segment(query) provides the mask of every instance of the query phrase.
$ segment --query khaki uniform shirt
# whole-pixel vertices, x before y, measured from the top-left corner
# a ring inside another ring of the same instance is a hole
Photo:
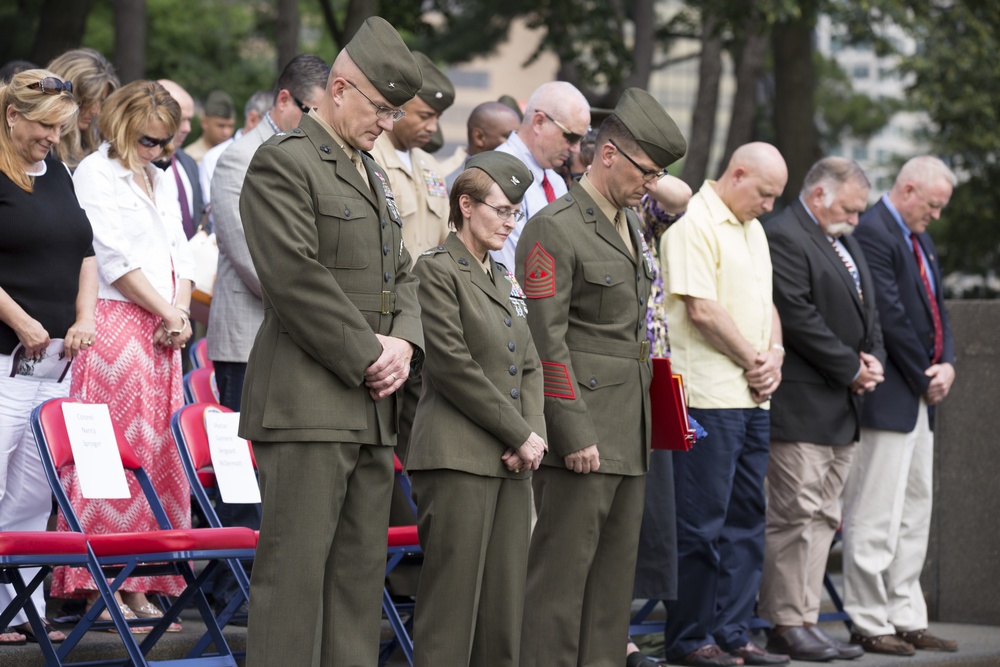
[[[400,158],[387,135],[383,133],[376,141],[372,153],[376,162],[384,168],[403,222],[403,236],[404,244],[412,257],[416,258],[423,252],[443,243],[448,234],[449,200],[445,178],[447,174],[432,156],[419,148],[411,149],[410,154],[412,170],[408,168]]]

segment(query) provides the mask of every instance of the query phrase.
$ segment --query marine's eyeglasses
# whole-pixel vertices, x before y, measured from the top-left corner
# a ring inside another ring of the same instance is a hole
[[[297,107],[301,110],[303,114],[308,114],[312,110],[314,110],[318,107],[310,107],[293,95],[292,98]]]
[[[607,140],[633,165],[642,172],[643,181],[648,183],[658,179],[666,175],[668,173],[664,170],[656,171],[647,169],[638,164],[637,162],[618,146],[612,139]]]
[[[504,221],[509,220],[513,215],[515,222],[519,222],[524,218],[524,214],[522,210],[518,209],[502,208],[498,208],[488,203],[481,199],[472,197],[474,200],[492,209],[496,212],[498,218]]]
[[[64,91],[72,93],[73,89],[73,85],[71,81],[63,81],[55,77],[45,77],[38,81],[27,86],[29,89],[38,89],[47,94],[59,94]]]
[[[162,139],[155,138],[144,135],[139,137],[138,142],[143,146],[149,148],[159,147],[160,149],[164,148],[173,141],[173,137]]]
[[[553,117],[548,113],[542,110],[538,110],[550,121],[560,129],[564,137],[570,146],[576,145],[582,141],[583,135],[572,132],[564,125]]]
[[[376,117],[380,119],[391,119],[393,123],[398,121],[406,115],[405,110],[382,106],[376,103],[362,91],[351,81],[346,81],[350,85],[375,107],[376,111]]]

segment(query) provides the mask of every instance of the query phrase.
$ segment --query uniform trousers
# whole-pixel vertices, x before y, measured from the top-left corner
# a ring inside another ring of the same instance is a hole
[[[439,469],[411,472],[413,493],[418,506],[418,532],[424,556],[414,612],[414,667],[518,667],[530,524],[531,490],[529,480],[481,476],[460,471]]]
[[[583,475],[559,467],[543,466],[533,476],[532,484],[538,517],[530,543],[524,617],[521,639],[521,667],[621,667],[624,660],[624,645],[628,631],[639,531],[643,508],[645,477],[595,473]]]
[[[0,355],[0,531],[45,531],[52,508],[52,493],[44,472],[29,420],[32,409],[47,400],[67,396],[70,388],[69,375],[60,383],[10,377],[12,359],[11,355]],[[5,584],[0,587],[0,610],[4,609],[16,595],[12,584]],[[45,617],[45,603],[41,585],[34,592],[31,599],[40,616]],[[32,568],[20,570],[25,581],[30,581],[39,570]],[[12,626],[28,622],[25,613],[21,611],[11,621]]]
[[[817,623],[823,579],[830,548],[841,519],[841,498],[856,445],[832,446],[802,442],[792,442],[771,440],[768,477],[764,566],[758,602],[758,615],[773,625],[798,626]]]
[[[856,631],[868,637],[927,628],[928,616],[920,580],[928,544],[932,505],[933,450],[934,440],[929,424],[926,403],[921,399],[915,429],[908,433],[863,429],[845,492],[844,558],[845,610],[854,622]]]
[[[759,587],[763,559],[765,516],[764,482],[768,462],[770,419],[768,411],[760,408],[734,409],[691,409],[689,414],[706,429],[708,435],[696,443],[692,449],[674,457],[678,542],[678,594],[676,600],[668,601],[665,631],[666,656],[668,660],[681,658],[707,644],[715,643],[727,650],[738,648],[750,641],[748,632]]]
[[[247,650],[247,667],[273,667],[277,665],[356,667],[372,667],[377,664],[381,624],[381,597],[384,579],[390,491],[393,480],[392,447],[324,442],[254,443],[263,503],[261,530],[251,581],[251,598]],[[318,663],[313,657],[319,639]]]

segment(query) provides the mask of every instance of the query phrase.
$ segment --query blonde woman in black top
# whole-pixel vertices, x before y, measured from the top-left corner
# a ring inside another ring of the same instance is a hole
[[[76,122],[77,108],[70,85],[48,71],[35,69],[18,73],[0,92],[0,110],[4,123],[0,138],[0,531],[43,531],[51,510],[51,493],[42,468],[28,420],[31,410],[46,399],[68,395],[70,384],[68,375],[57,382],[37,378],[41,361],[64,354],[67,362],[94,343],[95,334],[94,313],[98,282],[89,220],[77,201],[69,171],[50,151],[60,143],[63,127]],[[14,620],[16,632],[0,634],[0,644],[21,643],[34,637],[23,611]],[[0,586],[0,609],[14,597],[12,585]],[[41,587],[32,598],[43,620],[45,616]],[[50,640],[61,641],[66,637],[58,630],[49,630]]]

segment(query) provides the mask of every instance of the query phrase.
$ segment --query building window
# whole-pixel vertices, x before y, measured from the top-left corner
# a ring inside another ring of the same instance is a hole
[[[470,70],[450,69],[446,72],[448,77],[456,88],[467,88],[488,89],[490,86],[490,75],[488,71],[480,70]]]
[[[852,78],[859,80],[864,79],[868,79],[870,75],[870,69],[868,65],[855,65],[852,70]]]
[[[862,146],[857,146],[852,149],[852,158],[856,161],[867,161],[869,153],[867,146],[861,145]]]

